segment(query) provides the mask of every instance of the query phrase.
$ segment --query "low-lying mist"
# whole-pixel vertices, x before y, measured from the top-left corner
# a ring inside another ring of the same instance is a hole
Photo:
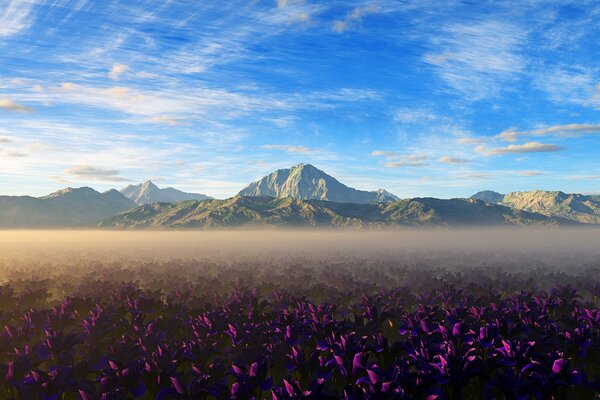
[[[567,230],[563,229],[486,229],[472,230],[341,231],[325,230],[256,231],[248,230],[185,232],[61,231],[0,231],[0,280],[4,282],[29,279],[58,281],[61,285],[93,279],[145,282],[162,278],[166,290],[211,276],[219,276],[225,291],[228,286],[244,284],[241,279],[266,280],[290,284],[286,276],[304,271],[311,271],[332,285],[339,279],[352,275],[352,279],[388,286],[402,284],[393,277],[417,273],[434,278],[443,274],[460,274],[475,270],[480,271],[472,276],[506,273],[521,274],[524,280],[535,280],[537,285],[550,286],[566,282],[563,278],[549,277],[545,283],[542,274],[566,274],[583,278],[600,270],[600,229]],[[362,277],[358,271],[369,270]]]

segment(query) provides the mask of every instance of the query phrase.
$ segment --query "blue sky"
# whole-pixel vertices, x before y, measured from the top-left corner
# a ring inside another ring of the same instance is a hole
[[[461,197],[486,188],[501,191],[544,189],[591,193],[600,193],[600,3],[596,1],[467,1],[284,0],[270,1],[6,0],[0,2],[0,193],[42,195],[66,186],[90,186],[102,190],[151,179],[158,184],[225,198],[269,172],[301,162],[312,163],[352,187],[369,190],[384,188],[402,197],[426,196]]]

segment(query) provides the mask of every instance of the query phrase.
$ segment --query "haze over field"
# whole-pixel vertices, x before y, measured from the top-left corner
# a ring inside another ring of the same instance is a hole
[[[32,272],[39,266],[51,274],[53,265],[63,271],[69,267],[84,268],[107,267],[115,263],[128,264],[162,262],[173,260],[197,260],[224,265],[255,263],[277,267],[278,263],[287,264],[297,262],[312,265],[327,263],[348,263],[358,265],[362,262],[385,261],[399,266],[429,268],[486,267],[500,269],[504,267],[524,270],[540,267],[562,270],[571,270],[580,264],[594,263],[600,255],[600,229],[552,229],[537,230],[507,229],[354,231],[310,230],[236,230],[197,232],[42,231],[0,231],[0,262],[3,274],[23,267]]]

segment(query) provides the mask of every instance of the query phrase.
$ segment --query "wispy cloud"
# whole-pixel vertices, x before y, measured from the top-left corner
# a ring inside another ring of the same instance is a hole
[[[566,136],[575,136],[585,134],[595,134],[600,133],[600,124],[567,124],[565,125],[555,125],[547,127],[535,129],[530,131],[519,131],[514,128],[508,129],[495,136],[496,138],[511,142],[515,142],[518,138],[526,136],[549,136],[549,135],[565,137]]]
[[[17,103],[9,99],[4,98],[0,98],[0,109],[17,112],[28,112],[32,111],[30,108]]]
[[[463,158],[447,156],[442,156],[438,161],[443,163],[450,164],[464,164],[469,162],[469,160]]]
[[[33,18],[30,14],[37,1],[11,0],[4,0],[0,6],[0,38],[14,35],[27,28],[31,25]]]
[[[525,69],[526,59],[519,53],[527,35],[520,27],[507,21],[489,20],[468,24],[457,24],[446,26],[441,34],[432,39],[433,44],[440,50],[425,54],[424,61],[434,66],[440,76],[450,87],[464,95],[469,99],[476,100],[496,95],[501,89],[503,83],[513,79]]]
[[[600,107],[600,97],[597,96],[596,89],[597,81],[595,78],[595,73],[588,67],[573,65],[568,68],[564,67],[556,67],[540,71],[534,78],[533,82],[536,88],[546,93],[549,99],[560,104],[574,104],[582,106],[596,108]]]
[[[341,108],[350,103],[373,102],[381,101],[381,95],[374,90],[345,88],[326,91],[317,91],[310,93],[290,93],[284,96],[281,94],[197,87],[193,89],[164,87],[158,85],[152,89],[128,86],[103,86],[64,82],[59,85],[41,90],[32,90],[21,93],[19,98],[34,103],[38,102],[45,106],[56,104],[69,104],[108,109],[136,116],[146,117],[141,121],[172,125],[184,125],[186,121],[201,119],[205,122],[220,122],[248,115],[259,118],[270,118],[275,112],[287,112]],[[14,108],[14,103],[6,101],[4,106]]]
[[[157,116],[149,119],[150,122],[164,124],[172,126],[177,126],[184,125],[184,124],[180,119],[172,117],[166,116]]]
[[[371,155],[377,157],[383,157],[388,160],[382,164],[385,168],[419,167],[423,167],[428,165],[429,156],[422,154],[403,154],[391,151],[382,150],[372,151]]]
[[[412,108],[401,108],[394,113],[393,118],[394,121],[403,124],[415,124],[431,122],[439,119],[439,116],[429,110],[424,109]]]
[[[376,5],[372,4],[368,4],[368,5],[357,7],[353,9],[342,19],[335,20],[332,25],[332,29],[334,32],[341,33],[348,30],[352,29],[356,29],[361,23],[363,18],[368,15],[377,13],[381,11],[380,7]]]
[[[28,154],[23,152],[17,151],[6,151],[0,153],[0,156],[10,158],[24,158],[29,156]]]
[[[547,144],[539,142],[529,142],[524,144],[512,144],[505,147],[487,148],[484,146],[478,146],[475,150],[479,153],[488,156],[510,154],[541,153],[556,152],[564,150],[564,147],[552,144]]]
[[[93,180],[115,182],[119,182],[128,181],[128,179],[121,177],[119,171],[115,169],[98,167],[93,166],[89,165],[77,165],[72,167],[65,170],[64,173],[79,178]]]
[[[114,65],[111,69],[109,73],[109,77],[113,80],[118,80],[122,74],[130,70],[129,66],[124,64],[119,63]]]
[[[310,154],[315,154],[321,151],[318,149],[295,145],[289,145],[271,144],[261,145],[261,149],[270,150],[278,150],[287,152],[291,153]]]
[[[546,173],[542,171],[532,170],[530,171],[517,171],[517,175],[518,174],[522,176],[538,176],[543,175]]]

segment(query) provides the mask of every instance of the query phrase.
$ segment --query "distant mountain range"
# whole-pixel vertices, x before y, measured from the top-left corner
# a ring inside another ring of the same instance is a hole
[[[28,196],[0,196],[0,226],[4,228],[39,228],[62,227],[75,227],[93,224],[117,213],[131,209],[137,206],[135,202],[127,198],[115,189],[102,193],[88,187],[80,188],[67,188],[40,198]]]
[[[576,194],[569,194],[558,191],[548,191],[534,190],[536,191],[514,192],[505,194],[489,191],[479,192],[471,197],[488,203],[502,205],[516,209],[533,212],[552,217],[560,217],[587,224],[600,224],[600,196],[595,196]]]
[[[524,226],[537,225],[541,226],[574,225],[572,221],[517,210],[472,199],[455,199],[445,200],[430,198],[420,198],[400,200],[392,202],[372,204],[342,203],[320,200],[305,200],[288,197],[284,198],[244,196],[237,196],[229,199],[220,200],[190,201],[176,204],[160,203],[145,205],[109,218],[99,224],[100,228],[118,229],[141,228],[203,228],[253,226],[300,226],[323,227],[379,227],[402,226],[428,227],[495,226],[509,225]]]
[[[397,200],[399,198],[383,189],[370,192],[348,187],[329,175],[309,164],[299,164],[288,169],[280,169],[249,185],[239,192],[239,196],[263,196],[281,198],[290,198],[306,200],[324,200],[341,203],[372,204]]]
[[[138,205],[149,204],[160,202],[175,203],[190,200],[203,200],[212,198],[203,194],[201,194],[184,192],[170,187],[162,189],[157,186],[151,181],[147,181],[137,185],[130,185],[120,190],[123,195],[132,200]]]
[[[600,224],[600,196],[586,195],[547,191],[514,192],[506,194],[489,191],[480,192],[467,199],[447,199],[423,198],[401,199],[383,189],[375,191],[366,191],[350,188],[324,172],[309,164],[300,164],[287,169],[278,170],[249,185],[232,198],[219,201],[203,194],[188,193],[172,188],[161,189],[150,181],[125,187],[120,192],[114,189],[101,193],[87,187],[74,189],[69,188],[38,198],[27,196],[0,196],[0,228],[37,228],[92,227],[124,229],[147,228],[151,229],[233,227],[251,225],[343,227],[438,226],[444,227],[513,225],[518,226],[543,226]]]

